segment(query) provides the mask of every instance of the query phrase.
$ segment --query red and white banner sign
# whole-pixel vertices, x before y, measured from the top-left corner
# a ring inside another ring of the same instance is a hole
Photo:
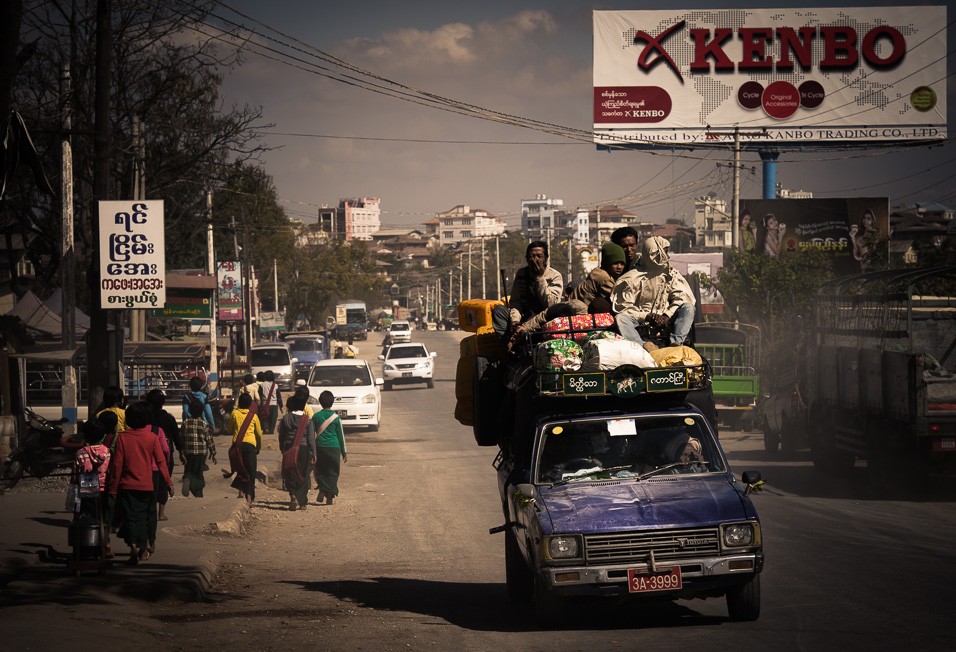
[[[593,93],[595,142],[599,144],[629,143],[669,146],[705,145],[733,140],[736,127],[743,142],[799,143],[864,141],[939,140],[947,137],[946,108],[946,6],[916,6],[910,7],[619,11],[594,11]]]

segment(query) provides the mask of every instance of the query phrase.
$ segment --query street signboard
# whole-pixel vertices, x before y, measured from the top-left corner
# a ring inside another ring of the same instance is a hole
[[[218,321],[229,322],[243,321],[244,317],[243,308],[243,283],[241,261],[219,261],[217,265],[217,285]]]
[[[164,226],[164,200],[98,201],[100,289],[100,306],[104,309],[152,309],[164,307],[166,300]]]

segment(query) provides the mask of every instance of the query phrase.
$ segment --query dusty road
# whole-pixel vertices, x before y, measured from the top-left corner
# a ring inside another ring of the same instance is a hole
[[[72,615],[87,614],[92,628],[108,629],[113,640],[171,650],[192,650],[197,645],[254,650],[312,649],[327,650],[449,650],[740,649],[744,650],[891,649],[950,650],[951,644],[946,609],[956,602],[956,504],[951,497],[888,501],[867,496],[859,479],[833,480],[814,474],[806,455],[787,461],[763,452],[759,434],[725,433],[721,436],[736,471],[761,469],[769,489],[755,499],[763,521],[767,561],[763,579],[763,613],[756,623],[730,623],[723,600],[634,605],[581,604],[561,631],[542,631],[535,625],[531,607],[511,605],[504,593],[503,538],[487,531],[502,521],[492,465],[496,449],[475,447],[469,431],[453,420],[455,363],[459,333],[415,333],[439,354],[435,387],[408,386],[384,393],[383,423],[380,432],[347,431],[350,454],[343,471],[340,497],[333,506],[312,505],[306,512],[287,512],[287,495],[275,489],[262,489],[245,536],[215,540],[225,565],[204,602],[123,602],[120,606],[62,604]],[[53,649],[54,635],[45,630],[31,649]],[[361,353],[374,358],[379,340],[374,334]],[[72,647],[65,642],[55,649],[95,649],[81,642]],[[38,605],[37,613],[50,614],[49,605]]]

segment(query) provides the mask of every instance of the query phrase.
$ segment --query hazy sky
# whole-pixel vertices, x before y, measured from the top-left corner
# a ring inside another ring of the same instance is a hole
[[[287,44],[296,40],[300,62],[249,47],[242,66],[225,78],[225,101],[260,105],[272,127],[262,142],[278,149],[267,154],[263,161],[291,218],[314,219],[318,205],[335,205],[340,197],[381,197],[384,226],[417,225],[460,203],[486,210],[517,226],[521,199],[540,194],[562,199],[569,208],[615,202],[649,221],[693,215],[693,198],[713,192],[729,201],[732,195],[731,170],[716,163],[730,161],[730,152],[651,153],[630,151],[605,152],[564,137],[459,115],[379,94],[316,74],[313,47],[363,69],[414,88],[494,111],[570,128],[592,129],[592,9],[655,9],[640,2],[507,1],[279,0],[230,0],[224,3],[258,21],[259,25],[223,8],[215,12]],[[956,149],[950,143],[932,148],[781,155],[777,176],[785,188],[811,190],[817,197],[890,196],[891,205],[933,201],[956,205],[953,161]],[[757,171],[742,174],[741,197],[760,198],[762,190],[761,164],[756,153],[744,153],[743,162]],[[956,8],[949,4],[947,37],[950,74],[956,73],[954,62]],[[792,7],[793,2],[732,2],[733,8]],[[728,8],[727,3],[696,0],[688,8]],[[956,103],[951,78],[947,90],[950,124]],[[848,3],[814,2],[814,7],[842,7]],[[916,5],[928,3],[878,2],[869,5]]]

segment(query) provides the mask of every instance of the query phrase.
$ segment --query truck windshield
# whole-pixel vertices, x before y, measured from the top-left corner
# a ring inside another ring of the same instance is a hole
[[[724,472],[724,465],[710,430],[700,415],[693,414],[592,418],[545,423],[537,456],[535,480],[541,484],[612,478],[630,478]]]
[[[368,367],[364,364],[355,365],[315,366],[308,384],[312,386],[339,386],[362,386],[373,385]]]

